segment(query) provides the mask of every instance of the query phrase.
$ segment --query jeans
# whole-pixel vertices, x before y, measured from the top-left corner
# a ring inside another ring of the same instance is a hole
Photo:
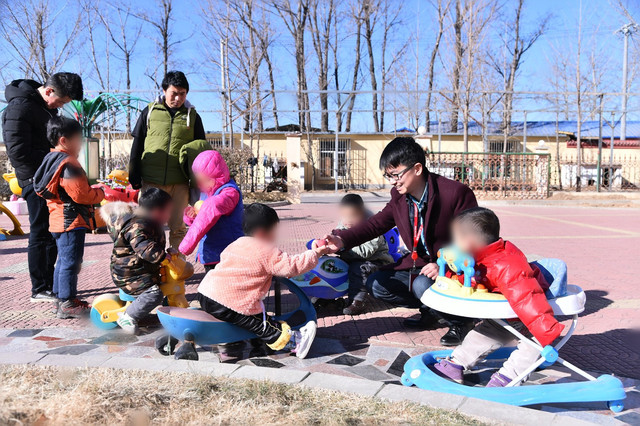
[[[136,321],[139,321],[147,315],[157,306],[161,304],[164,297],[163,293],[157,285],[154,285],[138,295],[134,301],[129,306],[126,311],[127,314]]]
[[[49,231],[49,212],[45,199],[37,195],[34,190],[32,183],[23,187],[22,196],[26,202],[28,207],[30,229],[28,247],[28,264],[32,288],[32,296],[45,291],[52,291],[54,280],[54,266],[56,261],[57,255],[56,241]]]
[[[84,248],[86,229],[75,229],[70,231],[59,233],[52,233],[57,245],[59,255],[54,274],[53,287],[53,292],[57,298],[63,301],[76,299],[77,295],[77,288],[78,276],[83,260]]]
[[[409,285],[410,271],[383,270],[373,273],[368,279],[366,285],[368,290],[375,298],[383,300],[393,305],[401,307],[420,309],[428,309],[420,300],[422,295],[435,281],[423,275],[419,275],[414,278],[411,291]],[[432,311],[452,325],[463,325],[469,323],[469,319],[447,314],[440,312]]]
[[[349,283],[348,290],[348,300],[352,302],[359,293],[368,291],[365,286],[366,275],[363,273],[362,268],[363,265],[369,265],[373,266],[372,262],[360,261],[353,261],[348,263],[349,267],[348,272],[348,279]]]
[[[148,182],[143,182],[141,193],[151,187],[158,188],[166,192],[172,197],[173,203],[173,208],[169,222],[169,243],[172,248],[178,250],[179,246],[187,232],[185,224],[183,220],[183,213],[189,202],[190,192],[188,183],[168,185],[161,185]]]
[[[244,315],[234,311],[215,301],[199,293],[197,296],[202,309],[216,318],[222,321],[228,322],[254,333],[259,337],[267,344],[273,344],[278,340],[282,333],[282,326],[279,322],[275,321],[267,315],[266,318],[266,327],[261,314],[257,315]]]

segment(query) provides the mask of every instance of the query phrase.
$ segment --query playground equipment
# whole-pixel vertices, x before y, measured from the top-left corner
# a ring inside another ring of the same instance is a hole
[[[185,280],[189,278],[193,275],[194,271],[193,264],[186,262],[181,256],[172,256],[171,260],[167,259],[163,261],[161,270],[162,282],[160,288],[167,300],[168,305],[176,307],[185,308],[189,306],[185,296]],[[116,322],[120,314],[124,313],[131,302],[135,300],[135,296],[130,295],[119,289],[118,295],[112,294],[101,295],[95,298],[92,304],[90,315],[91,320],[96,327],[103,329],[111,329],[117,326]]]
[[[343,297],[348,292],[348,264],[344,261],[337,257],[329,256],[322,256],[319,260],[318,264],[310,271],[306,273],[292,278],[292,279],[308,297],[322,299],[335,299]],[[307,247],[311,249],[312,240],[307,243]]]
[[[133,189],[129,182],[129,176],[127,171],[117,169],[110,172],[105,179],[97,179],[98,184],[94,186],[99,186],[105,191],[105,195],[109,196],[110,200],[115,201],[132,202],[137,203],[140,190]],[[107,203],[106,199],[101,202],[102,206]]]
[[[399,231],[396,226],[384,234],[384,236],[388,246],[389,253],[396,262],[405,255],[400,245],[400,240]]]
[[[480,285],[473,286],[469,277],[473,277],[474,271],[468,256],[455,250],[441,250],[438,254],[439,275],[434,284],[423,294],[421,301],[434,310],[466,317],[491,319],[513,334],[518,339],[540,350],[540,358],[504,388],[472,387],[450,381],[437,375],[428,367],[451,354],[451,350],[432,351],[409,359],[405,364],[401,382],[406,386],[414,385],[421,388],[520,406],[545,403],[587,402],[606,401],[611,411],[620,412],[624,408],[623,401],[626,397],[621,381],[610,375],[603,375],[597,378],[560,357],[558,352],[568,341],[576,329],[579,314],[584,311],[586,296],[580,287],[566,284],[566,264],[558,259],[542,259],[536,263],[551,284],[547,294],[548,300],[556,315],[572,315],[572,324],[564,337],[555,345],[540,346],[534,339],[527,338],[504,320],[518,318],[502,294],[491,293]],[[588,380],[583,382],[519,386],[534,370],[552,365],[556,362]],[[443,263],[454,273],[465,270],[465,281],[462,285],[458,280],[445,277]],[[486,359],[506,359],[515,347],[499,349]]]
[[[24,231],[21,229],[21,225],[20,223],[12,211],[0,201],[0,214],[5,214],[11,221],[13,225],[13,229],[11,231],[0,227],[0,240],[6,240],[8,236],[17,236],[24,235]],[[9,183],[12,193],[19,197],[22,193],[22,189],[19,185],[15,173],[6,173],[1,176]]]
[[[158,317],[167,334],[156,339],[156,347],[160,353],[166,356],[173,354],[178,343],[181,339],[184,343],[175,354],[176,359],[186,359],[197,360],[198,356],[195,345],[210,345],[224,343],[229,343],[256,338],[256,335],[235,325],[217,319],[203,310],[164,306],[157,310]],[[309,322],[316,320],[316,312],[308,297],[296,284],[286,278],[276,278],[280,284],[284,284],[297,298],[299,303],[295,310],[273,317],[277,321],[286,321],[294,329],[298,329]]]

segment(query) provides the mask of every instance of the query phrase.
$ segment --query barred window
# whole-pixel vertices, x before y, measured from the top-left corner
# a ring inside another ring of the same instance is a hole
[[[321,139],[319,142],[319,161],[320,177],[334,177],[334,171],[335,139]],[[343,178],[347,176],[348,172],[347,168],[348,152],[351,148],[351,139],[338,139],[338,177]]]

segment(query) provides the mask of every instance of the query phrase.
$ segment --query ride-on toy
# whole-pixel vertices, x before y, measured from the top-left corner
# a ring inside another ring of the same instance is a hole
[[[159,337],[156,341],[156,347],[160,353],[167,356],[173,353],[178,342],[182,339],[183,343],[175,354],[176,359],[198,360],[198,356],[195,345],[209,345],[234,342],[256,338],[256,335],[233,324],[221,321],[204,311],[196,309],[187,309],[169,306],[159,307],[157,313],[160,321],[168,335]],[[294,329],[298,329],[310,321],[316,321],[316,312],[308,297],[296,284],[286,278],[276,278],[280,284],[284,284],[298,299],[299,304],[295,310],[273,317],[278,321],[286,321]]]
[[[558,259],[542,259],[536,263],[551,284],[547,297],[556,315],[569,315],[573,317],[572,324],[564,337],[555,345],[540,346],[535,340],[526,337],[504,320],[518,318],[502,294],[491,293],[481,285],[474,286],[465,276],[465,283],[461,285],[458,280],[444,276],[443,261],[454,274],[466,267],[466,273],[473,277],[473,268],[469,269],[470,258],[461,253],[444,249],[438,252],[439,275],[434,284],[423,294],[421,301],[432,309],[450,314],[474,318],[492,319],[522,341],[540,351],[541,357],[504,388],[471,387],[450,381],[436,374],[428,367],[451,354],[451,350],[432,351],[409,359],[405,364],[401,382],[407,386],[415,385],[422,388],[520,406],[533,404],[606,401],[613,412],[623,411],[623,401],[626,397],[621,381],[611,375],[593,376],[560,357],[558,352],[567,342],[575,331],[579,314],[584,311],[586,297],[581,288],[575,285],[566,285],[566,264]],[[536,368],[549,366],[557,362],[588,380],[583,382],[519,386]],[[503,348],[490,355],[487,359],[506,359],[515,348]]]
[[[16,236],[25,235],[18,220],[11,210],[0,201],[0,214],[6,214],[13,224],[13,230],[7,230],[3,228],[0,228],[0,241],[5,240],[7,236]],[[8,182],[11,192],[18,197],[22,194],[22,189],[19,185],[15,173],[6,173],[2,175],[4,180]]]
[[[162,264],[161,272],[162,278],[162,283],[159,287],[167,300],[168,305],[176,307],[185,308],[189,306],[185,296],[185,280],[189,278],[193,275],[194,271],[193,265],[187,262],[180,256],[173,256],[171,260],[165,259]],[[130,295],[119,289],[118,295],[112,294],[101,295],[95,298],[92,304],[90,315],[91,320],[96,327],[103,329],[111,329],[117,326],[116,322],[120,314],[124,313],[131,302],[135,300],[135,296]]]

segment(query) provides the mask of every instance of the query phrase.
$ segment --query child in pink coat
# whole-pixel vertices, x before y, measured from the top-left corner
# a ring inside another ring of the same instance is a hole
[[[193,162],[192,167],[201,195],[202,203],[198,212],[191,206],[186,208],[184,214],[184,222],[190,227],[179,247],[179,251],[186,255],[190,254],[198,247],[197,260],[204,265],[207,271],[214,268],[219,261],[221,252],[230,244],[243,235],[242,226],[243,207],[242,196],[240,189],[230,176],[228,166],[220,154],[214,150],[208,150],[199,154]]]
[[[289,345],[299,358],[306,357],[315,336],[317,325],[311,320],[298,331],[293,331],[286,322],[278,322],[266,315],[262,301],[269,290],[273,276],[291,277],[307,272],[317,265],[319,256],[328,253],[328,246],[318,247],[314,244],[314,248],[297,255],[290,255],[279,250],[275,244],[279,219],[275,210],[263,204],[253,203],[246,208],[243,225],[246,236],[241,237],[227,247],[222,254],[218,267],[208,273],[198,287],[198,296],[202,309],[222,321],[229,322],[254,333],[259,337],[273,350],[280,350]]]

